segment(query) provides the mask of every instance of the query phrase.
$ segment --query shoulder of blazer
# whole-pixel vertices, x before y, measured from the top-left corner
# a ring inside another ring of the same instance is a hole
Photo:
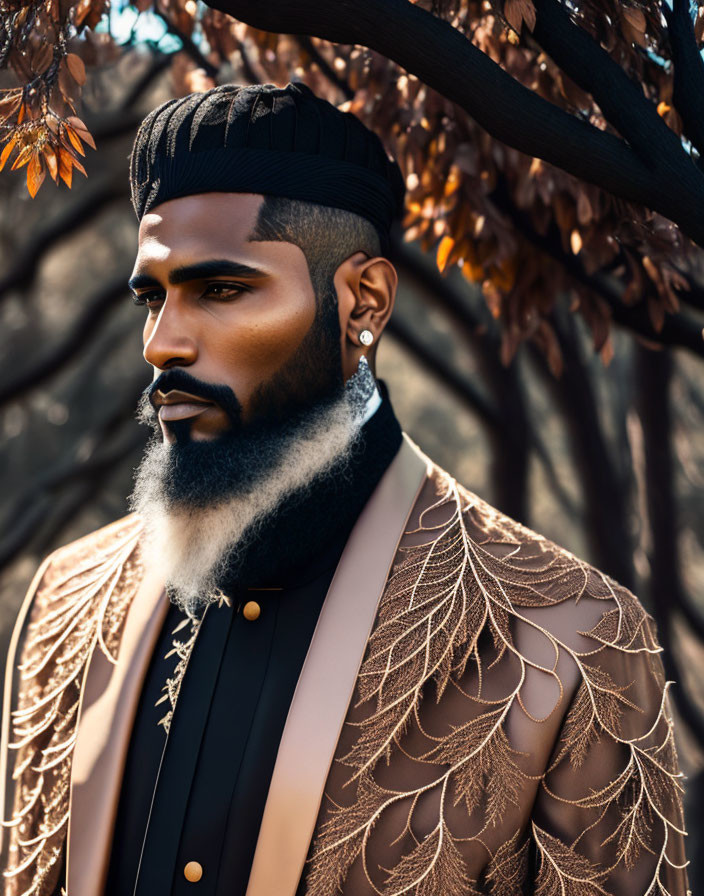
[[[6,666],[0,763],[0,787],[7,784],[11,767],[14,794],[0,793],[3,827],[7,829],[6,875],[8,892],[44,892],[54,874],[58,873],[67,827],[71,763],[82,684],[87,663],[95,647],[115,663],[126,613],[143,575],[139,546],[143,523],[132,513],[53,552],[41,565],[27,593],[15,623]]]
[[[539,857],[536,893],[576,892],[565,883],[578,869],[590,894],[609,875],[627,873],[638,857],[660,851],[649,871],[654,881],[668,862],[676,874],[676,859],[664,853],[664,845],[681,831],[681,798],[668,702],[654,625],[636,597],[598,569],[501,513],[434,466],[421,495],[417,514],[405,535],[382,597],[326,791],[327,796],[309,861],[308,892],[313,896],[330,896],[350,876],[361,893],[469,892],[499,881],[496,892],[517,893],[528,874],[528,856]],[[599,794],[590,791],[590,779],[579,770],[588,762],[608,775]],[[620,843],[607,864],[594,861],[600,840]],[[620,840],[622,811],[630,812],[638,833]],[[562,843],[557,834],[568,817],[578,826]],[[534,804],[542,808],[535,821],[531,815]]]

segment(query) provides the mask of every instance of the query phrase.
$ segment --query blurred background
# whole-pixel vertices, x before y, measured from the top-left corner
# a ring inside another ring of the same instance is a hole
[[[76,48],[90,67],[79,113],[98,145],[83,161],[89,177],[75,177],[71,190],[48,183],[30,200],[22,176],[0,176],[0,467],[3,479],[0,536],[0,655],[4,658],[16,612],[39,562],[49,551],[122,516],[147,433],[133,420],[136,402],[151,375],[140,354],[144,310],[134,306],[126,289],[136,250],[137,224],[128,199],[127,159],[137,125],[145,113],[164,99],[231,80],[246,83],[304,78],[318,92],[351,108],[380,133],[402,164],[409,189],[407,220],[392,249],[400,280],[396,311],[379,350],[379,375],[386,381],[400,422],[421,448],[468,487],[502,510],[602,569],[633,590],[656,618],[673,694],[680,754],[686,779],[692,891],[701,893],[704,811],[704,350],[691,335],[702,329],[701,260],[666,222],[495,142],[442,99],[371,52],[260,32],[242,25],[203,24],[188,3],[158,14],[115,5],[111,20]],[[685,287],[691,294],[684,314],[679,306]],[[689,288],[672,272],[686,268]]]

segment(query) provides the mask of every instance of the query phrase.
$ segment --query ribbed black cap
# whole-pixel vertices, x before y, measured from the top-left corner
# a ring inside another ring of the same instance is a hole
[[[398,164],[388,157],[379,137],[354,116],[317,97],[305,83],[290,83],[282,88],[270,84],[249,86],[224,85],[164,103],[148,115],[139,128],[131,156],[130,179],[132,202],[139,219],[158,203],[182,196],[212,191],[261,193],[313,202],[354,212],[372,222],[386,247],[391,223],[402,216],[405,188]]]

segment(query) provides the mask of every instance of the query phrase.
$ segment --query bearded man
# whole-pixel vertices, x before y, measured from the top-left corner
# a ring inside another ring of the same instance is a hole
[[[141,225],[131,289],[145,311],[144,356],[155,372],[140,412],[156,433],[137,474],[131,515],[54,553],[40,568],[17,620],[7,671],[3,748],[4,770],[14,769],[13,797],[4,799],[9,843],[5,893],[73,896],[191,894],[265,896],[537,894],[541,896],[685,896],[681,790],[666,690],[652,621],[633,595],[603,574],[493,509],[432,463],[402,434],[384,386],[374,376],[376,348],[393,307],[397,275],[388,257],[389,229],[402,211],[404,189],[399,170],[370,130],[299,85],[220,88],[159,106],[141,125],[131,158],[131,197]]]

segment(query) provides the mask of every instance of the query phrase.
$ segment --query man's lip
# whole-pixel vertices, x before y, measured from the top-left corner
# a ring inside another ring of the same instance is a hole
[[[152,398],[152,402],[155,407],[159,407],[180,404],[187,404],[200,405],[205,407],[212,406],[213,402],[210,401],[193,394],[178,390],[170,390],[164,393],[157,389]]]
[[[163,422],[173,421],[187,419],[199,416],[214,406],[212,403],[194,402],[188,402],[184,401],[175,403],[163,404],[159,407],[158,415],[159,419]]]
[[[187,419],[199,416],[210,408],[215,407],[214,403],[191,393],[178,390],[170,390],[164,393],[157,389],[152,398],[152,402],[158,410],[159,419],[164,422]]]

